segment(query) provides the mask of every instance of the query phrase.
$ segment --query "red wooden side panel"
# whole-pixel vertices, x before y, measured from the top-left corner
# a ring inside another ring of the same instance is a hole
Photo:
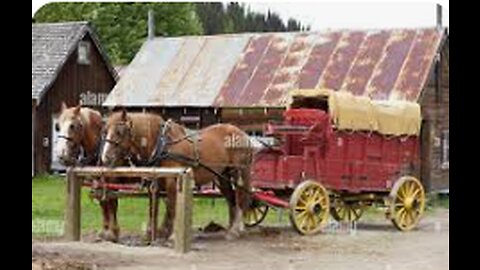
[[[294,187],[301,182],[302,178],[303,164],[304,160],[303,156],[283,156],[280,160],[277,167],[278,173],[278,177],[279,175],[278,181],[285,185],[290,187]]]
[[[251,169],[252,175],[252,186],[257,187],[263,187],[268,186],[275,183],[278,179],[277,172],[278,161],[280,156],[279,153],[271,152],[261,152],[256,154],[252,170]]]
[[[343,185],[342,178],[346,173],[347,168],[346,163],[346,154],[347,150],[346,143],[345,139],[342,133],[334,132],[329,143],[328,151],[324,160],[325,166],[324,165],[325,170],[324,175],[325,175],[323,183],[327,188],[337,189],[341,189]]]
[[[382,139],[378,134],[373,134],[368,137],[366,142],[365,163],[365,172],[369,179],[368,183],[370,189],[375,189],[375,187],[380,187],[384,181],[382,166],[382,160],[383,156],[382,149]]]
[[[320,147],[312,146],[306,146],[304,150],[304,159],[303,170],[305,174],[306,179],[314,179],[317,181],[321,181],[322,177],[321,172],[323,168],[321,164],[322,164],[321,159]]]

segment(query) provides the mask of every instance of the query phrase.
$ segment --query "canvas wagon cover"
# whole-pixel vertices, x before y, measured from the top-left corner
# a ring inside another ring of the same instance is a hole
[[[355,96],[349,92],[345,91],[336,91],[328,89],[298,89],[291,91],[290,98],[292,100],[299,97],[324,98],[328,98],[329,112],[337,129],[344,130],[375,131],[387,135],[419,135],[421,126],[421,110],[418,103],[406,101],[375,101],[363,96]]]

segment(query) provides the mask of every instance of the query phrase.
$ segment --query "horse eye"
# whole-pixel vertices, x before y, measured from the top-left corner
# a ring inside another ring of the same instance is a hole
[[[60,132],[60,127],[58,123],[57,124],[56,122],[55,127],[56,132]]]
[[[76,127],[72,124],[70,124],[69,129],[72,130]]]

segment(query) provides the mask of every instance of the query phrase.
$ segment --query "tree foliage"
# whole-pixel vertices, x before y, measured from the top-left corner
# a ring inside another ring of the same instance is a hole
[[[91,3],[51,3],[44,6],[34,15],[34,22],[90,21],[95,27],[101,40],[114,64],[124,64],[130,62],[147,37],[148,33],[148,10],[153,10],[155,15],[155,34],[158,36],[167,36],[198,35],[203,33],[202,26],[196,15],[193,4],[185,3]]]
[[[148,10],[153,10],[155,15],[155,36],[172,36],[231,33],[250,32],[263,32],[296,31],[307,29],[294,19],[289,19],[286,25],[276,13],[269,12],[265,15],[247,10],[245,5],[233,2],[225,5],[220,3],[112,3],[98,2],[78,3],[62,2],[64,3],[51,3],[44,6],[36,13],[32,21],[40,23],[45,22],[88,21],[92,23],[96,30],[113,63],[117,65],[129,63],[147,38],[148,32]]]
[[[245,4],[241,4],[236,2],[232,2],[225,5],[219,2],[209,3],[195,3],[197,14],[203,26],[204,34],[209,35],[227,33],[256,32],[276,32],[293,31],[308,30],[309,28],[304,26],[298,21],[292,18],[289,19],[287,25],[283,22],[279,15],[273,12],[269,11],[265,14],[254,12],[246,8]]]

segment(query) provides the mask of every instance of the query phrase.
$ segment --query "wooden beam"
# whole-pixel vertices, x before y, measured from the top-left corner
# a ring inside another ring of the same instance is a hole
[[[184,174],[177,178],[177,191],[174,228],[174,248],[176,252],[181,253],[187,253],[191,248],[191,243],[192,233],[191,229],[192,225],[193,184],[193,172],[189,169],[186,174]]]
[[[71,241],[80,241],[80,231],[81,209],[80,205],[81,195],[81,180],[77,178],[75,174],[72,169],[67,169],[67,183],[66,187],[67,195],[66,199],[65,218],[65,236],[66,240]]]
[[[143,178],[149,179],[154,178],[176,177],[177,175],[185,173],[186,169],[184,168],[172,168],[150,167],[117,167],[113,168],[103,167],[76,167],[71,170],[76,174],[77,177],[95,177],[106,176],[110,177]]]

